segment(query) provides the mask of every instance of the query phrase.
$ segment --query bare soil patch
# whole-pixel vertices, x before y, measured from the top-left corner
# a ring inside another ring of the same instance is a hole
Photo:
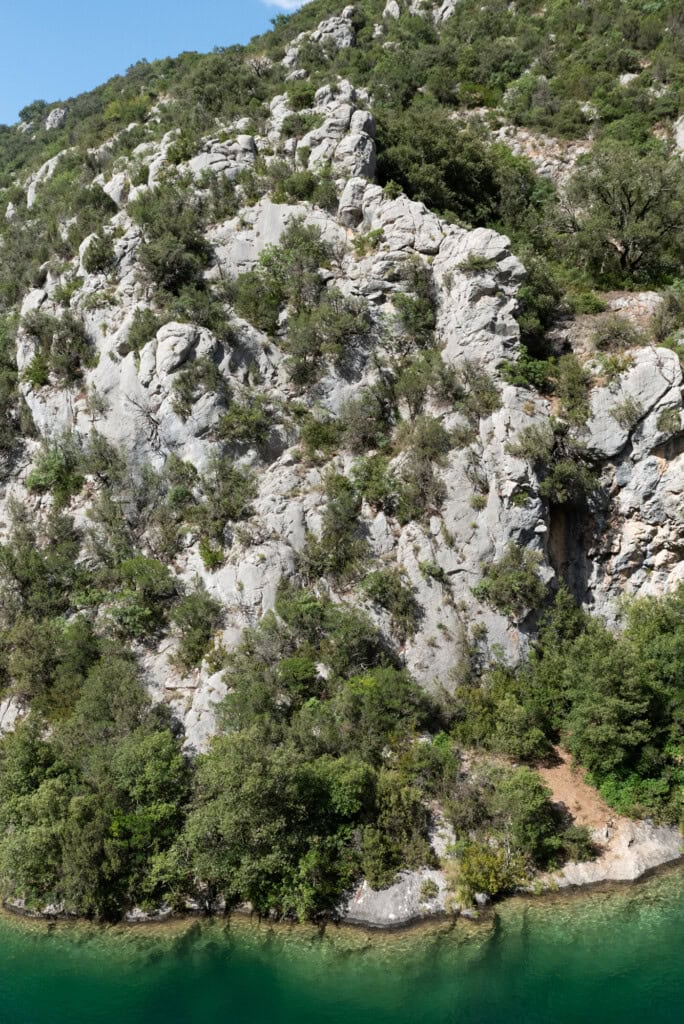
[[[555,747],[558,763],[550,767],[538,769],[542,779],[552,792],[552,802],[563,806],[577,825],[585,825],[591,829],[603,829],[614,826],[620,817],[615,810],[609,807],[596,790],[585,781],[583,769],[573,768],[571,755],[560,747]]]

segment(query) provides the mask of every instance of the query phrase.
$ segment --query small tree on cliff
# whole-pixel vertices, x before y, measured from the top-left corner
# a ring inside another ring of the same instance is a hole
[[[670,156],[660,144],[643,151],[624,143],[610,142],[594,147],[569,184],[568,197],[573,209],[571,229],[574,234],[578,260],[606,283],[619,283],[639,280],[655,282],[680,271],[684,257],[684,166],[681,160]]]

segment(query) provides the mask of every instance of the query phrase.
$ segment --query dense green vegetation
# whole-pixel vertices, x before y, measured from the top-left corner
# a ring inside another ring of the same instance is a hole
[[[627,814],[650,815],[677,823],[681,818],[683,789],[681,672],[684,637],[684,587],[662,600],[644,598],[627,605],[624,629],[616,635],[600,622],[577,609],[566,591],[561,590],[543,621],[530,660],[515,671],[499,665],[457,692],[457,736],[532,764],[549,755],[551,742],[560,738],[612,806]]]

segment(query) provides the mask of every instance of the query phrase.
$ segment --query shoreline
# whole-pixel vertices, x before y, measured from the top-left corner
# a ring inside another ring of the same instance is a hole
[[[678,872],[684,868],[684,853],[677,858],[649,868],[634,879],[606,879],[554,888],[550,886],[539,891],[521,890],[486,905],[471,913],[441,911],[426,914],[395,923],[370,924],[353,920],[328,918],[318,922],[302,922],[264,917],[246,908],[235,908],[228,912],[211,914],[200,911],[170,912],[162,916],[141,916],[114,922],[102,922],[62,912],[47,913],[20,907],[4,899],[0,905],[0,919],[22,926],[44,926],[49,930],[60,926],[87,927],[99,931],[111,931],[123,934],[133,931],[141,935],[189,930],[198,925],[211,923],[281,932],[305,933],[307,937],[354,936],[368,941],[453,930],[456,926],[477,929],[493,925],[499,909],[519,903],[537,904],[575,901],[595,893],[617,893],[646,884],[655,878]]]

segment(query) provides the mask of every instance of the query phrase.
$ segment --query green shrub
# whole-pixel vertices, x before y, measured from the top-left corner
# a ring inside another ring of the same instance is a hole
[[[502,557],[485,567],[483,578],[472,590],[475,595],[506,616],[518,619],[539,607],[545,599],[546,588],[539,574],[539,567],[542,556],[511,541]]]
[[[339,428],[343,445],[357,455],[380,447],[386,438],[388,429],[387,418],[382,404],[372,390],[364,390],[355,398],[349,399],[342,404],[339,415]]]
[[[442,466],[446,460],[446,456],[452,447],[452,439],[450,434],[438,419],[425,415],[416,418],[412,424],[402,424],[397,438],[404,448],[409,450],[417,462],[435,463]]]
[[[289,354],[287,365],[293,381],[298,387],[306,387],[314,382],[324,373],[328,359],[340,369],[344,369],[358,345],[368,332],[369,324],[366,308],[363,303],[346,299],[336,290],[331,290],[321,297],[320,304],[302,311],[289,321],[288,334],[282,345]]]
[[[321,126],[324,120],[323,115],[316,113],[303,114],[301,113],[294,113],[286,116],[283,121],[282,126],[282,133],[285,138],[299,138],[316,128]]]
[[[626,319],[618,315],[611,315],[600,320],[592,336],[591,340],[598,351],[609,351],[622,350],[644,344],[646,338]]]
[[[595,292],[589,291],[574,292],[569,296],[569,300],[576,314],[598,314],[606,311],[607,307],[606,303]]]
[[[459,882],[471,896],[477,893],[484,893],[490,896],[495,896],[513,889],[524,882],[527,876],[522,858],[509,855],[503,848],[494,848],[478,843],[470,843],[465,845],[460,852],[458,864],[459,872]]]
[[[355,236],[352,243],[357,257],[362,258],[377,249],[384,239],[384,231],[381,227],[380,229],[375,229],[363,234]]]
[[[246,445],[262,448],[268,441],[274,420],[274,411],[270,402],[265,396],[258,394],[248,394],[232,401],[227,412],[221,417],[218,427],[219,436],[229,445]]]
[[[22,375],[22,379],[37,389],[48,385],[50,369],[48,359],[45,353],[41,352],[37,352],[26,367]]]
[[[555,376],[556,392],[561,402],[563,417],[571,424],[575,426],[583,426],[589,418],[590,413],[589,390],[591,378],[589,372],[583,368],[574,354],[569,354],[559,357]]]
[[[341,426],[338,420],[331,418],[324,418],[319,415],[307,414],[300,424],[300,439],[306,458],[312,461],[316,461],[320,458],[327,460],[339,449],[341,438]]]
[[[429,878],[422,882],[419,894],[420,903],[429,903],[434,901],[439,895],[439,887],[433,879]]]
[[[189,322],[208,329],[224,342],[232,341],[232,333],[229,319],[223,300],[209,287],[204,284],[192,283],[181,286],[176,295],[159,292],[158,299],[164,303],[164,321]]]
[[[232,285],[232,300],[238,313],[260,330],[273,334],[277,329],[280,312],[289,304],[295,314],[303,312],[317,304],[323,288],[323,283],[318,273],[319,268],[329,266],[331,253],[327,244],[323,241],[319,227],[304,224],[303,218],[297,217],[290,222],[281,237],[279,245],[267,247],[261,255],[256,269],[240,275]]]
[[[339,579],[350,579],[356,574],[367,552],[367,544],[362,534],[358,518],[361,508],[361,498],[352,483],[341,474],[330,472],[325,479],[326,506],[323,514],[321,535],[319,539],[309,535],[300,559],[300,569],[309,580],[327,576]]]
[[[314,84],[307,80],[298,79],[288,84],[288,98],[290,107],[293,111],[298,112],[313,106],[316,88]]]
[[[80,277],[73,277],[58,286],[54,291],[52,296],[54,301],[66,309],[70,307],[71,301],[75,293],[80,289],[83,284],[83,279]]]
[[[200,532],[200,539],[210,544],[211,548],[205,547],[205,551],[221,549],[225,543],[229,526],[248,517],[251,512],[251,502],[257,493],[253,474],[247,469],[235,466],[228,457],[216,455],[211,459],[206,473],[202,476],[200,484],[203,495],[202,501],[190,509],[188,514],[191,521],[196,524]]]
[[[419,568],[421,573],[425,579],[433,579],[438,582],[445,583],[448,581],[446,574],[442,568],[435,562],[431,560],[426,560],[419,563]]]
[[[457,407],[461,409],[472,422],[476,422],[480,419],[489,416],[501,406],[501,397],[496,383],[483,366],[474,360],[466,360],[459,369],[464,395],[457,403]]]
[[[669,434],[673,434],[678,433],[681,429],[681,409],[677,406],[670,406],[661,410],[658,415],[657,422],[657,429],[662,432]]]
[[[505,360],[499,365],[499,370],[504,381],[515,386],[542,391],[547,390],[552,369],[552,363],[546,359],[536,359],[526,351],[522,351],[518,360]]]
[[[486,273],[492,271],[496,266],[496,260],[474,252],[470,252],[467,257],[458,264],[458,267],[461,272],[467,274],[473,274]]]
[[[82,318],[67,310],[61,317],[54,317],[40,311],[32,311],[23,318],[21,324],[25,332],[33,341],[38,349],[28,371],[29,377],[33,383],[42,380],[45,384],[44,373],[45,367],[55,375],[60,384],[69,385],[76,383],[82,377],[82,368],[96,366],[96,354]]]
[[[110,235],[97,235],[91,240],[82,257],[82,265],[88,274],[106,274],[114,268],[116,260],[113,240]]]
[[[618,403],[610,409],[610,415],[622,428],[631,431],[637,424],[644,414],[644,410],[641,404],[631,396],[627,396],[623,401]]]
[[[178,294],[185,285],[201,284],[202,272],[212,253],[203,233],[203,223],[207,213],[207,204],[196,193],[192,177],[168,174],[155,188],[144,192],[129,204],[128,213],[143,230],[144,240],[139,249],[139,259],[145,275],[152,284],[172,294]]]
[[[356,460],[351,470],[351,478],[359,493],[367,503],[376,509],[383,509],[392,515],[396,505],[398,494],[398,482],[389,467],[389,458],[377,454]]]
[[[172,407],[175,413],[185,420],[190,416],[193,405],[205,394],[215,394],[221,398],[225,399],[227,392],[227,384],[218,367],[209,356],[201,356],[193,361],[184,369],[178,373],[173,383],[172,394]]]
[[[137,307],[134,312],[132,320],[127,335],[126,344],[129,351],[140,352],[144,346],[156,336],[157,332],[162,325],[162,320],[150,308]]]
[[[560,457],[552,463],[540,485],[540,494],[554,505],[581,505],[590,495],[596,491],[599,481],[596,473],[581,452],[577,452],[571,457]]]
[[[402,525],[414,520],[420,520],[429,515],[439,514],[447,493],[446,486],[436,473],[431,461],[427,460],[414,450],[409,455],[408,459],[401,465],[396,510],[396,515]]]
[[[391,568],[374,571],[368,574],[361,585],[362,592],[371,601],[387,610],[390,614],[394,631],[402,641],[415,634],[421,614],[420,607],[414,595],[413,589],[406,581],[401,569]]]
[[[151,635],[160,629],[166,621],[171,603],[177,592],[176,584],[168,567],[158,560],[139,556],[122,561],[118,569],[122,587],[111,609],[112,618],[118,628],[126,637],[141,638]]]
[[[35,468],[28,475],[26,485],[28,490],[40,493],[48,491],[52,493],[57,505],[61,506],[67,504],[71,498],[80,492],[84,482],[82,452],[75,438],[66,433],[62,438],[52,443],[46,443],[38,456]]]
[[[431,344],[436,321],[436,315],[432,276],[428,267],[416,258],[411,258],[402,269],[402,275],[409,291],[395,293],[392,300],[395,311],[394,321],[392,325],[392,344],[404,353],[414,346],[425,348]]]
[[[531,424],[520,431],[514,442],[508,443],[506,447],[508,452],[516,457],[523,459],[538,467],[546,468],[550,462],[556,440],[553,424],[547,420],[543,422]]]
[[[201,583],[196,581],[194,590],[179,600],[172,609],[170,619],[178,639],[178,648],[175,660],[186,674],[199,665],[207,652],[210,641],[220,621],[222,609],[220,603],[209,595]]]
[[[666,290],[662,296],[662,301],[653,318],[653,331],[656,342],[662,343],[675,332],[684,325],[684,290],[681,286],[673,287]]]

